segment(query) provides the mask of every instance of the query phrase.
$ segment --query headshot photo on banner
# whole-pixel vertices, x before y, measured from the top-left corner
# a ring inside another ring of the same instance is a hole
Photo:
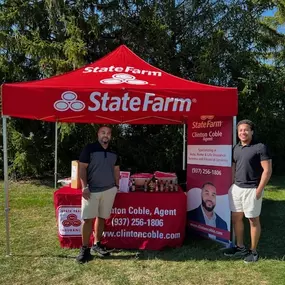
[[[190,235],[199,235],[224,244],[229,247],[231,240],[231,214],[229,206],[228,191],[232,182],[232,174],[231,170],[232,158],[232,117],[201,116],[193,119],[188,125],[187,158],[187,231]]]

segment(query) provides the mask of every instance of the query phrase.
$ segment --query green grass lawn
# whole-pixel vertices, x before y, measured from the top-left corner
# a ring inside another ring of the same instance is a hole
[[[21,183],[10,183],[10,242],[12,255],[6,258],[5,215],[1,210],[0,231],[0,284],[86,284],[105,284],[128,284],[132,285],[139,284],[205,284],[209,285],[222,284],[285,284],[285,266],[284,262],[285,250],[285,177],[280,177],[272,180],[270,185],[266,189],[261,220],[263,230],[259,250],[261,257],[259,262],[255,264],[244,264],[242,260],[232,260],[222,256],[219,245],[205,240],[188,240],[183,247],[175,249],[168,249],[164,251],[123,251],[115,253],[108,259],[95,258],[89,263],[82,265],[77,264],[74,260],[79,250],[64,249],[60,248],[58,239],[53,201],[53,188],[44,185]],[[0,204],[4,211],[3,183],[1,183]],[[250,242],[247,235],[246,240]]]

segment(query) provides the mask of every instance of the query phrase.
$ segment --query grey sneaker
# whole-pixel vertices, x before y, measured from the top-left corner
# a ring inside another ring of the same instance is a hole
[[[223,253],[224,253],[225,256],[232,257],[244,257],[248,255],[249,253],[248,249],[245,248],[247,247],[241,247],[243,248],[236,246],[234,247],[225,249]]]
[[[101,257],[105,257],[110,255],[110,253],[111,252],[107,251],[99,242],[97,243],[92,246],[92,250],[101,256]]]
[[[248,255],[244,258],[244,262],[247,263],[257,262],[259,258],[259,254],[255,251],[256,252],[250,251],[249,251]]]

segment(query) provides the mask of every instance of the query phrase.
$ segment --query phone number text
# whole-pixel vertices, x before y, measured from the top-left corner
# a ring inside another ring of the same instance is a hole
[[[198,168],[192,168],[192,174],[198,174],[211,175],[215,175],[219,176],[222,175],[222,171],[220,170],[214,169]]]
[[[152,219],[134,218],[113,218],[112,221],[112,226],[136,226],[140,227],[140,226],[159,227],[163,227],[163,219]]]

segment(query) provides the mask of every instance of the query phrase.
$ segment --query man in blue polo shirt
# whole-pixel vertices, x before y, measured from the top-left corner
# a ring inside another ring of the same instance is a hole
[[[82,231],[82,247],[76,261],[83,263],[89,261],[92,257],[90,253],[89,242],[91,234],[92,234],[94,217],[95,219],[94,244],[91,249],[96,252],[101,256],[105,256],[110,254],[101,246],[100,242],[104,229],[104,225],[105,221],[110,215],[114,200],[118,189],[120,172],[119,162],[119,158],[117,154],[109,145],[111,138],[111,127],[103,126],[98,131],[98,141],[87,145],[80,154],[79,163],[79,174],[82,185],[82,196],[81,215],[83,220]]]
[[[258,261],[259,256],[256,250],[261,232],[261,227],[259,218],[261,211],[263,191],[271,176],[272,172],[272,162],[266,146],[253,138],[254,124],[249,120],[242,120],[237,125],[238,136],[241,141],[233,148],[233,174],[234,182],[229,191],[229,200],[232,213],[232,221],[236,237],[237,246],[232,248],[227,249],[223,252],[227,256],[243,257],[245,263],[254,262]],[[251,245],[250,250],[247,250],[243,242],[244,229],[243,216],[248,218],[250,225]]]

